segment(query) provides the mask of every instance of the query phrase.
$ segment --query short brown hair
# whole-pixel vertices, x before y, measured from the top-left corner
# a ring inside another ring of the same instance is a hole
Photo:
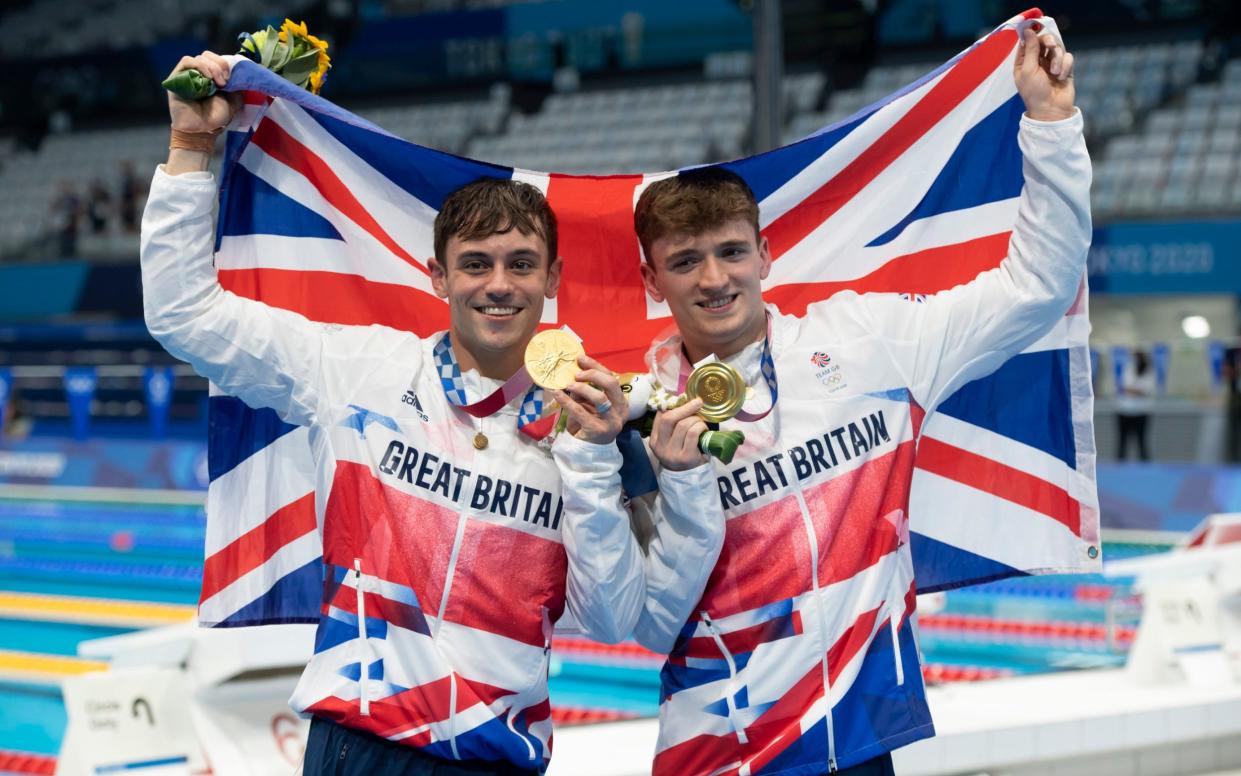
[[[515,229],[526,235],[536,234],[544,239],[548,252],[549,263],[557,258],[558,243],[556,218],[542,192],[533,185],[511,179],[497,178],[481,178],[456,190],[446,198],[434,221],[433,230],[434,253],[437,260],[444,266],[446,246],[450,238],[456,237],[462,240],[474,240]]]
[[[741,217],[753,225],[757,236],[759,230],[757,201],[749,186],[739,175],[720,167],[705,167],[687,171],[654,183],[644,190],[635,209],[635,230],[649,262],[651,247],[656,240],[671,234],[697,235]]]

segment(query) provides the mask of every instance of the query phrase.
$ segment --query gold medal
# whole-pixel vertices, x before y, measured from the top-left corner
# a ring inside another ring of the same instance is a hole
[[[577,362],[578,357],[584,354],[584,350],[579,340],[567,331],[557,329],[544,331],[535,335],[528,343],[524,357],[524,364],[533,381],[543,388],[563,390],[573,383],[577,374],[581,369]]]
[[[489,441],[485,434],[480,431],[476,433],[473,439],[473,445],[475,449],[480,451],[487,448]]]
[[[704,406],[697,412],[705,421],[718,423],[733,417],[741,410],[746,396],[746,386],[743,378],[737,370],[722,362],[710,362],[697,367],[690,375],[686,384],[686,395],[691,398],[701,398]]]

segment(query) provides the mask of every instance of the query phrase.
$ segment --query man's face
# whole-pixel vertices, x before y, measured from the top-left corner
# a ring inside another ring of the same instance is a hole
[[[653,300],[667,302],[691,358],[698,360],[711,352],[723,358],[732,355],[760,338],[765,330],[765,315],[761,293],[761,282],[770,273],[771,259],[766,239],[757,237],[752,223],[740,217],[714,229],[694,235],[678,234],[665,235],[652,243],[648,263],[641,267],[644,283]]]
[[[449,302],[452,336],[462,352],[458,355],[464,368],[477,368],[486,376],[507,378],[509,374],[488,374],[498,368],[502,372],[520,361],[526,344],[535,331],[543,310],[544,299],[554,297],[558,288],[561,262],[548,260],[546,243],[540,235],[511,230],[475,240],[464,240],[456,236],[450,237],[446,245],[444,263],[431,261],[432,283],[437,294]]]

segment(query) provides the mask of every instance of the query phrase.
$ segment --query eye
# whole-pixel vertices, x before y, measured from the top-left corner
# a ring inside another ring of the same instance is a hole
[[[536,267],[534,261],[527,259],[519,259],[513,262],[512,267],[513,271],[521,273],[528,273],[534,271]]]
[[[472,274],[480,274],[488,271],[489,267],[486,263],[480,260],[468,260],[461,265],[461,269],[467,273]]]
[[[674,272],[686,272],[693,268],[699,262],[698,258],[690,256],[691,257],[684,257],[673,261],[669,269]]]

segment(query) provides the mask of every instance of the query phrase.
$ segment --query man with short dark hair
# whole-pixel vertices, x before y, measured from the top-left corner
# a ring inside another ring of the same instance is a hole
[[[549,757],[551,722],[547,680],[553,623],[567,610],[587,636],[613,643],[629,635],[651,596],[620,493],[620,455],[613,443],[627,408],[615,376],[584,356],[574,384],[553,394],[567,416],[567,428],[549,448],[520,430],[519,405],[538,400],[523,383],[522,357],[539,321],[545,299],[556,295],[560,274],[555,217],[537,188],[511,180],[480,179],[446,197],[434,224],[435,257],[429,264],[432,287],[449,305],[450,329],[425,339],[389,328],[324,326],[222,290],[213,267],[215,180],[206,171],[216,135],[237,109],[237,98],[218,95],[197,103],[170,96],[172,139],[168,162],[155,174],[143,221],[142,260],[146,321],[159,342],[222,388],[254,407],[271,407],[287,422],[309,426],[316,480],[315,501],[327,574],[313,656],[290,702],[297,711],[313,716],[305,774],[531,774],[541,772]],[[688,454],[697,464],[695,403],[661,414],[662,441],[652,451],[666,465],[656,509],[709,535],[722,535],[722,516],[700,504],[713,487],[708,467],[681,467]],[[228,60],[208,53],[183,59],[176,70],[194,68],[223,86],[228,80]],[[710,565],[694,567],[701,584]]]
[[[1091,234],[1089,207],[1090,165],[1074,100],[1071,57],[1054,37],[1025,29],[1014,76],[1026,109],[1018,138],[1024,157],[1025,182],[1006,260],[967,284],[914,303],[892,294],[839,293],[793,317],[763,303],[761,284],[773,265],[754,194],[740,177],[718,167],[691,171],[650,184],[635,207],[635,226],[648,262],[640,268],[649,296],[669,305],[680,335],[655,347],[655,373],[664,386],[677,385],[689,366],[713,355],[734,366],[756,392],[753,413],[772,405],[770,415],[739,425],[747,440],[729,466],[716,462],[718,491],[727,522],[724,546],[694,616],[682,627],[637,633],[646,646],[670,653],[663,670],[660,736],[653,771],[662,776],[707,776],[711,774],[891,774],[891,750],[933,734],[912,626],[915,591],[906,517],[921,418],[966,382],[987,374],[1042,336],[1071,306],[1081,281]]]

